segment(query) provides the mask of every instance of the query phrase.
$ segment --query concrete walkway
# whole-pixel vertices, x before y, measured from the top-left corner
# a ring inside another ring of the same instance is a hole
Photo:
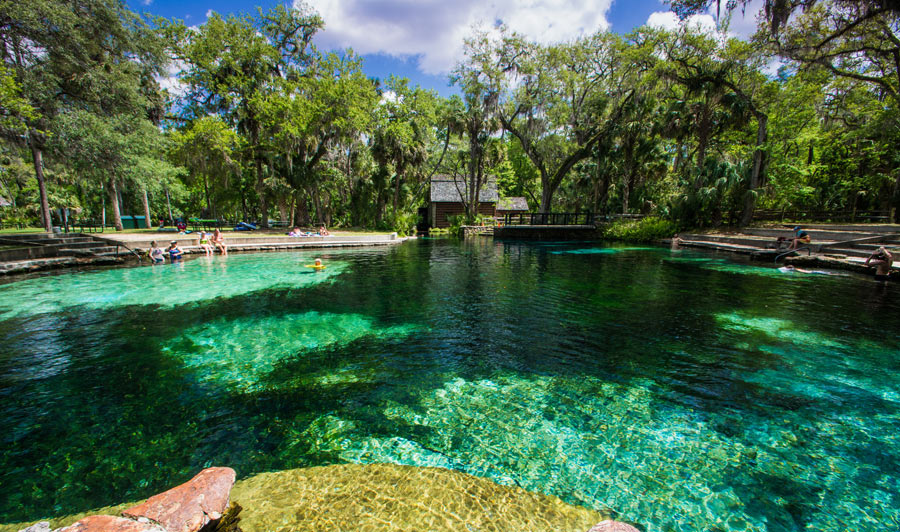
[[[165,249],[174,239],[185,254],[201,254],[205,251],[199,247],[199,233],[182,234],[161,232],[157,233],[118,233],[54,235],[43,233],[16,235],[19,239],[42,239],[41,245],[26,249],[20,253],[18,249],[5,260],[0,260],[0,275],[9,275],[80,266],[120,264],[130,259],[137,260],[137,256],[128,250],[132,250],[145,257],[152,241],[156,241],[158,246]],[[240,233],[224,233],[226,246],[230,252],[291,250],[396,245],[410,239],[398,237],[396,233],[382,234],[341,233],[324,237],[310,237],[296,238],[278,234],[251,232]],[[59,247],[63,247],[65,252],[57,252]],[[43,252],[38,254],[34,249]],[[84,249],[70,249],[80,247]]]
[[[252,232],[223,233],[225,244],[229,251],[259,251],[320,248],[350,247],[392,245],[404,242],[407,238],[398,237],[396,233],[384,234],[366,234],[346,233],[326,236],[298,237],[290,237],[280,234],[272,234]],[[161,232],[162,233],[105,233],[96,237],[126,245],[130,248],[141,251],[149,250],[151,241],[156,241],[159,247],[165,248],[174,240],[185,253],[201,253],[205,252],[199,247],[199,233],[182,234]]]
[[[737,232],[714,232],[681,234],[681,246],[711,249],[745,254],[759,260],[783,261],[799,265],[815,265],[864,272],[875,269],[866,267],[864,263],[874,250],[884,245],[894,256],[893,275],[900,276],[900,225],[828,224],[814,224],[801,226],[811,237],[810,245],[802,245],[797,253],[782,255],[787,249],[777,249],[777,237],[784,237],[789,243],[793,235],[794,224],[784,224],[784,226],[744,228]]]

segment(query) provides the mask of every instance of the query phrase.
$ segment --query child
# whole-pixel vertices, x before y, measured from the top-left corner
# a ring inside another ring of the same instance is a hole
[[[214,250],[209,240],[209,234],[201,230],[199,240],[199,247],[204,250],[205,254],[209,256],[213,254]]]
[[[149,252],[149,256],[153,264],[164,263],[164,251],[158,247],[156,240],[151,242],[151,247]]]

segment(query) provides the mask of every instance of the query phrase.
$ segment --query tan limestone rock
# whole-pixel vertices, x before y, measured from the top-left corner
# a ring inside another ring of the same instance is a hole
[[[56,532],[155,532],[162,530],[160,528],[148,523],[143,523],[119,517],[106,515],[95,515],[86,517],[71,525]]]
[[[211,521],[219,519],[228,507],[230,492],[235,480],[235,470],[224,467],[216,467],[203,470],[188,482],[152,497],[143,503],[123,511],[124,516],[136,519],[145,518],[159,524],[169,532],[196,532]]]

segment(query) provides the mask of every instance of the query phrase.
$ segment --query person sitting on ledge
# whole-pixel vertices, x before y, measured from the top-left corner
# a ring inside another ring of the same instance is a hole
[[[807,245],[811,243],[811,238],[807,232],[803,230],[800,226],[796,226],[793,230],[794,234],[791,245],[788,249],[793,250],[797,249],[801,243]]]
[[[325,225],[321,225],[319,229],[317,234],[319,235],[317,236],[329,236],[329,233],[326,228]]]
[[[178,241],[174,240],[170,242],[170,246],[165,250],[169,255],[170,259],[174,262],[183,259],[182,255],[183,253],[178,246],[177,242]]]
[[[222,255],[226,256],[228,255],[228,251],[224,241],[224,237],[218,227],[214,232],[212,237],[211,242],[215,247],[221,251]]]
[[[876,266],[875,279],[879,281],[888,281],[892,265],[892,254],[885,249],[882,245],[870,255],[865,262],[866,266]]]

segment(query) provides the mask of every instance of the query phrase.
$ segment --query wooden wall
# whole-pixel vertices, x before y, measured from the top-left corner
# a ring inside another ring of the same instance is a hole
[[[465,210],[464,205],[460,202],[436,202],[431,204],[430,210],[431,218],[431,226],[438,228],[445,228],[450,226],[448,216],[464,214]],[[478,213],[487,216],[496,216],[495,203],[483,202],[479,204]]]

